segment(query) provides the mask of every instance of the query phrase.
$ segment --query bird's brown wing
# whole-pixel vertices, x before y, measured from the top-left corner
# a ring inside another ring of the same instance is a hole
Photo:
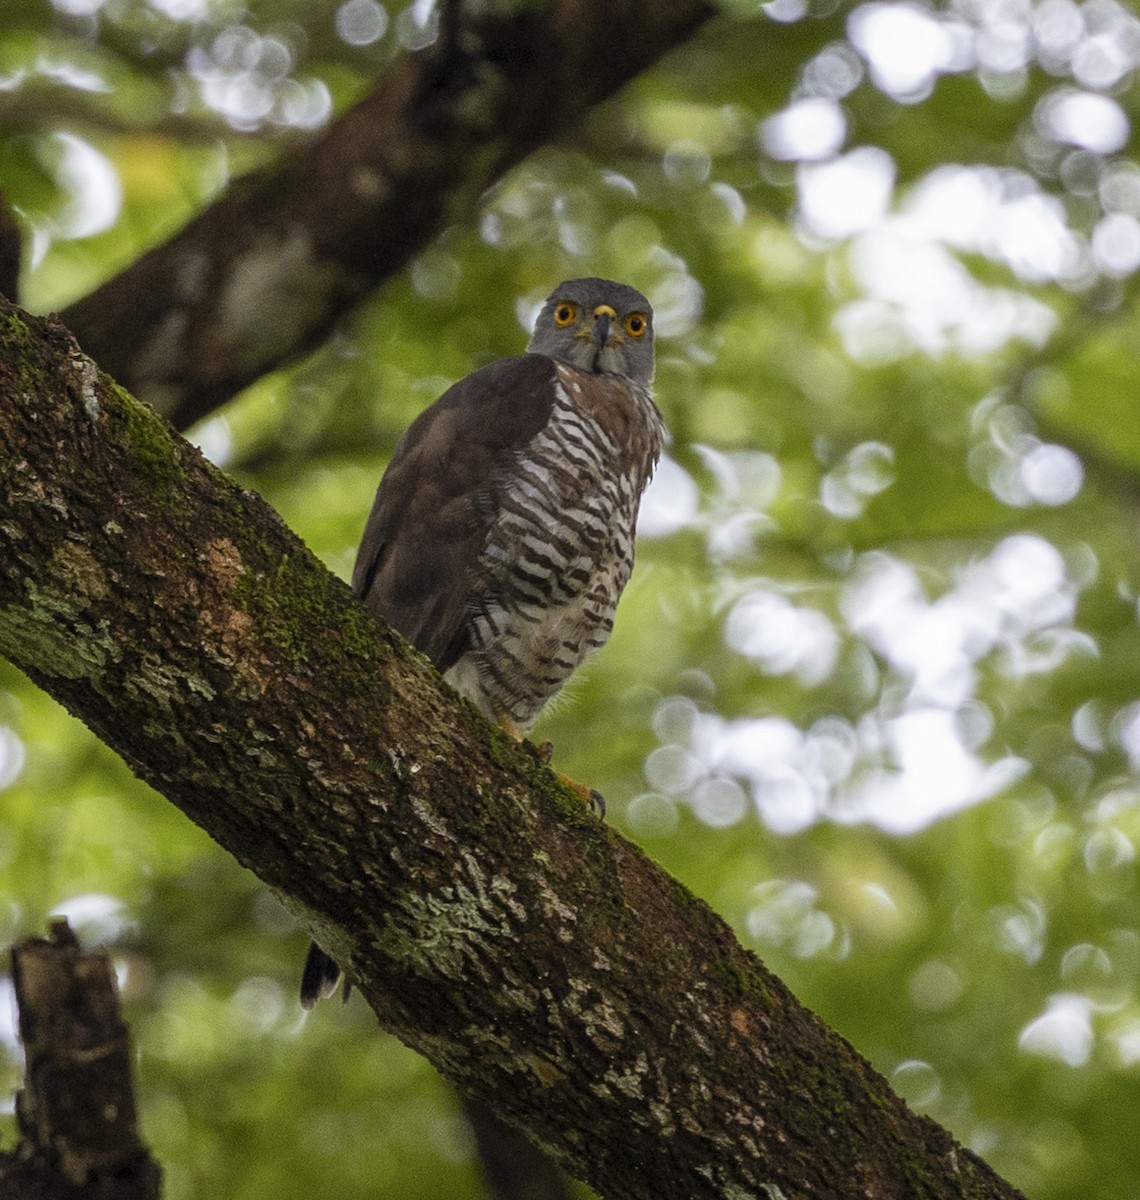
[[[430,658],[443,673],[464,653],[474,567],[496,515],[495,482],[550,419],[555,397],[556,369],[554,361],[543,355],[529,354],[497,361],[460,380],[413,422],[399,442],[381,482],[359,548],[351,586],[370,608]]]

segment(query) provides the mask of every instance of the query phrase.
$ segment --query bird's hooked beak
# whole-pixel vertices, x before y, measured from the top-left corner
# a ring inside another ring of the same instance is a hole
[[[617,317],[616,311],[610,306],[605,303],[596,307],[594,311],[595,318],[591,337],[600,349],[604,349],[610,342],[613,334],[612,323]]]

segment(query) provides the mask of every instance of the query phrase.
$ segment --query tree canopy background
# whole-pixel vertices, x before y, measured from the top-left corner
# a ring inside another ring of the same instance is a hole
[[[610,275],[644,289],[658,309],[658,397],[673,439],[643,511],[638,565],[610,643],[537,730],[555,743],[559,768],[606,794],[610,819],[719,910],[797,995],[873,1061],[899,1091],[1036,1200],[1140,1196],[1140,903],[1136,858],[1140,835],[1140,422],[1135,418],[1140,169],[1134,164],[1140,20],[1111,0],[829,4],[724,2],[718,17],[557,142],[530,156],[357,310],[319,350],[256,382],[191,432],[213,460],[267,498],[330,566],[346,577],[376,482],[402,428],[453,379],[523,345],[536,307],[559,278]],[[363,1005],[301,1015],[294,994],[307,936],[251,877],[13,669],[0,663],[0,935],[9,943],[65,912],[86,942],[113,949],[138,1052],[144,1135],[165,1170],[168,1197],[481,1195],[471,1136],[457,1103],[423,1062],[381,1033]],[[0,37],[0,183],[27,236],[21,302],[41,312],[65,307],[173,233],[241,173],[287,156],[371,87],[398,54],[432,41],[441,15],[431,3],[162,0],[9,0]],[[11,1096],[21,1074],[9,1004],[0,1008],[0,1095]]]

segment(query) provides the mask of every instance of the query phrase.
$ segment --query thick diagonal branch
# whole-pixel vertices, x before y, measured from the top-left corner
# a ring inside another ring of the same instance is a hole
[[[448,692],[428,663],[380,627],[257,497],[238,488],[95,368],[60,326],[27,320],[0,302],[0,650],[119,752],[130,765],[307,918],[321,941],[347,968],[385,1026],[432,1061],[451,1081],[530,1134],[607,1197],[1013,1197],[1018,1194],[933,1122],[914,1116],[854,1050],[796,1002],[713,914],[634,846],[589,815],[547,771]]]
[[[398,58],[366,99],[344,114],[314,144],[274,167],[243,178],[181,231],[66,311],[63,318],[88,352],[125,385],[184,428],[270,369],[320,343],[343,313],[399,269],[450,221],[470,216],[486,187],[541,144],[558,137],[590,109],[691,34],[714,10],[707,0],[606,0],[552,0],[546,3],[450,5],[443,35],[429,49]]]

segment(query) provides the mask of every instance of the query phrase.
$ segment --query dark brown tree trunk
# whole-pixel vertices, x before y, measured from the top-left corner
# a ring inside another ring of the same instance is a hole
[[[60,325],[32,319],[0,301],[0,651],[66,706],[308,921],[317,938],[346,968],[386,1028],[431,1060],[450,1081],[534,1137],[564,1165],[610,1198],[799,1197],[1013,1198],[1019,1194],[933,1122],[914,1115],[861,1056],[792,997],[714,914],[629,842],[591,816],[547,769],[455,698],[423,658],[377,624],[258,497],[237,487],[94,366]]]
[[[106,953],[83,953],[64,920],[54,924],[51,939],[32,938],[12,950],[12,971],[26,1061],[24,1089],[17,1094],[16,1112],[21,1138],[16,1151],[0,1155],[0,1195],[6,1200],[158,1200],[162,1174],[139,1138],[127,1028],[121,1018],[113,973]]]

